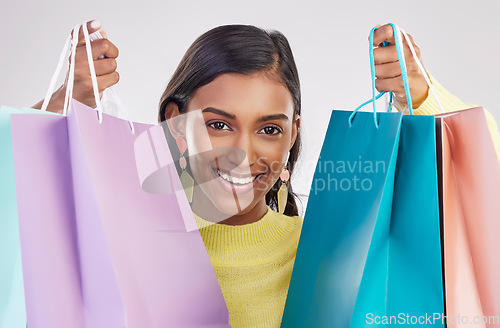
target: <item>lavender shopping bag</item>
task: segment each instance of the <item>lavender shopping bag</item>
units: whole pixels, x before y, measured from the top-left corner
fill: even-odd
[[[79,328],[192,327],[229,328],[229,315],[220,288],[174,165],[161,126],[135,123],[104,115],[100,111],[103,107],[100,100],[92,58],[88,59],[98,111],[72,100],[74,64],[70,65],[69,79],[63,116],[35,115],[13,115],[11,120],[16,187],[19,212],[19,226],[26,298],[26,309],[29,328]],[[73,31],[71,54],[74,62],[77,41],[76,32],[82,28],[88,51],[91,43],[85,24],[78,24]],[[70,42],[68,38],[42,108],[46,107]],[[65,116],[68,102],[71,101],[69,115]]]
[[[118,303],[109,304],[110,300],[122,300],[126,317],[125,327],[230,327],[228,311],[207,253],[194,219],[185,194],[177,192],[180,184],[161,126],[133,123],[134,131],[128,121],[103,114],[101,124],[95,110],[74,100],[68,116],[68,129],[73,175],[75,206],[83,294],[86,311],[85,316],[90,327],[118,327],[105,324],[106,318],[119,309]],[[140,171],[136,163],[141,160],[142,154],[145,162],[154,159],[153,166],[161,162],[171,165],[171,192],[155,194],[144,191],[141,184]],[[152,157],[145,156],[150,149],[150,141],[157,145],[157,153]],[[149,141],[145,143],[142,138],[146,135]],[[150,163],[141,163],[142,168]]]
[[[79,267],[79,259],[74,217],[73,190],[66,117],[57,115],[21,114],[11,115],[12,142],[18,211],[19,226],[26,305],[27,323],[29,328],[54,328],[65,327],[84,328],[83,308]]]
[[[24,289],[22,268],[16,192],[14,174],[14,167],[12,149],[11,124],[11,114],[30,113],[43,113],[33,109],[18,109],[2,106],[0,109],[0,327],[18,328],[26,326],[26,313]]]

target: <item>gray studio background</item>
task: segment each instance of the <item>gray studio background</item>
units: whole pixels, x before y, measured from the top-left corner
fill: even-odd
[[[258,1],[70,1],[64,0],[44,2],[36,0],[14,2],[3,0],[0,18],[0,104],[15,107],[30,106],[40,100],[45,93],[65,40],[74,24],[92,19],[100,19],[109,37],[119,48],[118,68],[121,78],[116,90],[136,121],[152,123],[156,122],[158,101],[168,81],[185,51],[197,36],[215,26],[234,23],[250,24],[283,32],[289,40],[297,63],[301,80],[303,105],[302,126],[304,147],[298,171],[293,180],[296,191],[307,194],[332,109],[352,109],[370,97],[371,90],[368,57],[368,34],[373,25],[395,22],[413,36],[422,53],[424,65],[429,72],[448,89],[465,101],[484,105],[500,122],[500,103],[496,100],[500,89],[500,64],[498,60],[500,27],[500,0],[460,1],[423,0],[419,1]]]

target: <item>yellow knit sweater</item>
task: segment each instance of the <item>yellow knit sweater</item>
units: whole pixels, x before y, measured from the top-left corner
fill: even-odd
[[[227,305],[232,328],[244,327],[275,328],[280,326],[303,220],[299,216],[292,217],[280,214],[268,207],[268,211],[259,221],[245,225],[233,226],[221,224],[213,224],[200,218],[195,215],[200,231]]]
[[[280,326],[303,221],[300,217],[291,217],[279,214],[268,207],[268,211],[262,219],[254,223],[238,226],[232,226],[220,224],[213,224],[195,216],[203,240],[220,285],[229,311],[230,323],[233,328],[249,327],[264,328],[276,328]],[[473,107],[464,103],[432,79],[433,84],[446,112]],[[440,112],[436,102],[430,95],[413,113],[420,115],[432,115]],[[492,115],[487,112],[488,123],[500,158],[500,136],[497,125]]]

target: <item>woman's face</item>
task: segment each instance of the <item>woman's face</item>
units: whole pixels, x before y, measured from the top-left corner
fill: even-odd
[[[188,145],[189,163],[197,185],[219,211],[230,216],[250,211],[259,201],[263,201],[266,194],[278,179],[287,160],[288,155],[297,135],[298,122],[294,124],[294,106],[291,93],[276,75],[267,72],[258,72],[251,75],[244,75],[233,73],[222,74],[208,84],[198,89],[188,104],[188,114],[201,109],[204,126],[189,123],[185,129],[185,137]]]

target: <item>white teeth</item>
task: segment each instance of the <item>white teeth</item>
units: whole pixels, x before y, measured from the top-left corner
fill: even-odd
[[[231,183],[236,184],[247,184],[252,182],[255,178],[255,176],[253,176],[245,178],[239,178],[233,177],[224,173],[223,173],[218,170],[217,169],[217,173],[225,180]]]

